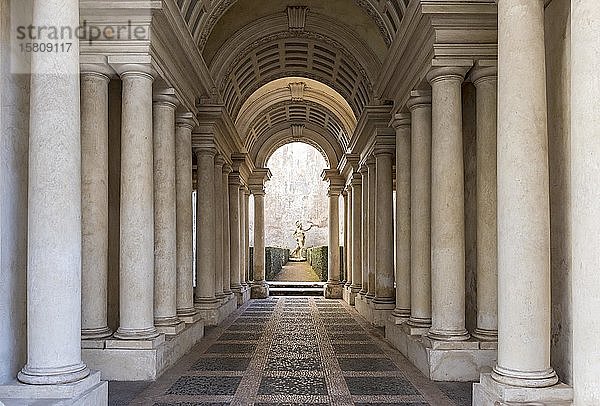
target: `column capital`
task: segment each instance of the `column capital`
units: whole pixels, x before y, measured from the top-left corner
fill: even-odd
[[[176,127],[184,127],[190,129],[188,130],[192,130],[197,124],[198,123],[194,114],[194,113],[188,111],[186,112],[179,113],[176,115],[176,119],[175,121]]]
[[[432,98],[431,90],[414,90],[410,92],[410,97],[407,103],[407,107],[411,112],[418,108],[427,107],[431,108]]]
[[[213,158],[214,158],[217,153],[217,151],[214,145],[198,145],[193,147],[193,150],[197,157],[200,158],[200,156],[209,156]]]
[[[411,114],[406,112],[403,112],[395,114],[390,124],[395,130],[397,130],[404,127],[404,128],[412,126],[411,125]]]
[[[494,61],[478,61],[473,69],[470,74],[469,78],[473,84],[477,87],[481,83],[489,81],[497,81],[497,76],[498,72],[497,65],[497,61],[493,60]]]
[[[239,190],[239,188],[243,185],[243,182],[240,173],[236,171],[231,171],[228,176],[228,184],[231,186],[237,186]]]
[[[219,153],[218,152],[215,156],[215,166],[219,166],[223,167],[226,162],[225,158]]]
[[[362,187],[362,176],[360,172],[358,171],[353,173],[352,173],[350,177],[350,183],[351,187]]]
[[[96,76],[105,80],[108,82],[112,76],[116,76],[114,69],[109,65],[105,56],[101,55],[93,55],[85,54],[80,56],[80,72],[81,76]]]
[[[114,55],[108,57],[108,63],[117,73],[122,79],[128,76],[142,76],[154,80],[156,76],[156,73],[153,68],[151,63],[152,59],[150,55],[140,55],[136,56],[132,55]]]
[[[466,74],[473,65],[472,61],[458,61],[454,62],[449,60],[448,65],[440,65],[443,63],[439,61],[432,61],[434,62],[431,69],[427,74],[426,79],[431,84],[443,80],[458,80],[463,81]]]
[[[156,105],[168,107],[175,109],[179,105],[179,101],[175,89],[171,87],[160,87],[155,89],[153,92],[153,103]]]
[[[227,175],[231,173],[232,171],[232,169],[231,165],[225,162],[222,169],[223,173],[223,174]]]
[[[249,178],[248,184],[250,193],[254,195],[264,195],[265,191],[264,187],[265,183],[270,180],[272,175],[270,170],[267,168],[255,168],[251,174]]]
[[[378,136],[375,144],[373,150],[373,156],[377,157],[381,155],[394,155],[396,148],[396,135]]]

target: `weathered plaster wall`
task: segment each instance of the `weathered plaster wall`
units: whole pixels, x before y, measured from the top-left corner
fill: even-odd
[[[302,143],[292,143],[284,146],[277,150],[268,161],[268,167],[273,175],[270,181],[266,183],[265,210],[265,222],[266,246],[281,247],[293,249],[297,245],[293,236],[296,220],[302,220],[305,224],[309,220],[318,225],[306,233],[306,247],[328,245],[328,208],[327,183],[321,180],[321,173],[327,167],[327,163],[320,153],[313,147]],[[339,215],[343,219],[343,209]]]
[[[551,230],[552,309],[551,362],[562,381],[572,384],[572,311],[571,288],[571,235],[569,223],[570,213],[569,197],[570,193],[570,135],[569,131],[570,113],[570,0],[554,0],[546,7],[546,49],[549,155]]]
[[[476,287],[477,263],[477,191],[476,173],[477,169],[476,146],[477,131],[476,126],[476,88],[470,83],[465,83],[462,90],[463,104],[463,140],[464,162],[465,234],[465,275],[466,299],[465,303],[466,317],[466,326],[469,331],[473,331],[477,325],[477,291]]]
[[[13,75],[10,70],[9,41],[10,17],[9,0],[0,0],[0,96],[1,104],[0,127],[0,238],[0,385],[15,378],[17,373],[26,361],[26,288],[27,232],[28,138],[29,108],[29,75]]]

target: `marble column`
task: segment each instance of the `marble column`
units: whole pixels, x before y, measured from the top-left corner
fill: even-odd
[[[177,315],[185,321],[192,321],[197,312],[194,306],[193,275],[193,218],[192,195],[192,153],[191,134],[195,124],[193,113],[185,113],[176,116],[176,136],[175,140],[176,162],[176,229],[177,236],[176,240],[177,258],[177,285],[176,289]]]
[[[325,170],[324,179],[329,181],[328,195],[329,201],[329,209],[328,230],[329,234],[328,243],[328,280],[324,290],[324,294],[325,298],[342,298],[342,294],[343,286],[340,279],[340,267],[339,222],[339,199],[343,186],[342,181],[337,173],[337,170]]]
[[[411,113],[411,173],[410,190],[411,204],[410,237],[411,245],[410,257],[411,279],[411,312],[408,325],[415,328],[427,328],[431,326],[431,238],[430,229],[431,219],[430,215],[431,201],[431,120],[432,115],[431,106],[431,92],[413,91],[407,105]]]
[[[400,113],[395,116],[392,124],[396,131],[396,242],[396,306],[392,314],[397,324],[407,320],[411,316],[411,231],[410,227],[411,219],[411,118],[410,113]]]
[[[247,186],[244,191],[244,209],[245,233],[244,237],[245,241],[244,251],[245,265],[245,280],[250,287],[250,254],[249,221],[250,194],[250,192]]]
[[[168,334],[175,334],[183,328],[183,323],[177,318],[177,299],[176,290],[177,286],[176,239],[176,185],[175,162],[175,111],[178,101],[172,88],[155,91],[153,103],[154,185],[154,289],[154,323],[159,331]]]
[[[231,259],[230,255],[231,251],[230,219],[229,194],[229,175],[232,170],[231,166],[228,164],[224,164],[222,173],[223,195],[223,262],[223,291],[225,295],[230,296],[233,294],[231,287]]]
[[[69,383],[85,378],[90,372],[81,359],[81,176],[80,109],[79,47],[76,40],[71,52],[63,54],[36,52],[31,54],[30,118],[28,194],[27,293],[27,362],[17,377],[23,383],[40,385]],[[79,25],[79,12],[78,1],[57,1],[33,2],[33,24],[39,26],[50,23],[73,27]]]
[[[363,263],[362,252],[362,240],[363,236],[362,229],[363,206],[362,204],[363,194],[362,181],[360,173],[353,173],[351,176],[351,196],[352,202],[351,219],[351,229],[350,244],[352,245],[351,266],[352,277],[351,292],[355,294],[360,293],[362,286]]]
[[[376,289],[376,268],[377,264],[376,251],[376,203],[377,189],[376,167],[375,158],[371,155],[366,161],[368,172],[368,238],[366,242],[368,247],[368,282],[366,298],[369,300],[375,299]]]
[[[599,221],[600,217],[600,185],[597,166],[600,161],[600,118],[598,114],[600,110],[600,79],[598,75],[600,71],[600,9],[596,0],[576,0],[571,3],[571,160],[572,253],[572,290],[577,293],[573,298],[573,372],[574,404],[581,405],[600,404],[600,387],[597,382],[600,371],[600,321],[598,317],[600,310],[600,298],[598,294],[600,290],[600,257],[598,253],[600,245]]]
[[[265,193],[263,185],[257,185],[252,187],[251,191],[254,197],[254,239],[253,272],[253,281],[251,291],[252,298],[264,299],[269,296],[268,286],[265,281],[265,229],[264,212],[265,208],[264,203]]]
[[[369,195],[368,172],[368,168],[366,164],[360,166],[359,172],[361,176],[362,202],[361,206],[362,210],[361,221],[361,252],[362,256],[361,261],[361,272],[362,278],[361,289],[359,293],[363,298],[368,294],[369,276],[369,247],[368,243],[369,239]]]
[[[238,172],[233,172],[228,176],[229,196],[229,207],[230,261],[230,267],[231,289],[234,293],[240,293],[242,289],[241,280],[241,250],[240,199],[240,176]]]
[[[344,230],[343,234],[344,238],[344,247],[343,251],[344,255],[344,267],[344,277],[345,287],[350,287],[352,283],[351,259],[352,251],[351,244],[349,243],[350,239],[351,231],[350,213],[351,197],[351,193],[350,187],[347,187],[342,193],[344,205]]]
[[[248,227],[247,219],[248,221],[246,202],[245,193],[246,189],[245,185],[240,185],[239,190],[240,221],[240,282],[244,289],[248,288],[247,277],[247,252],[246,248],[248,244],[246,231]]]
[[[395,303],[394,274],[394,231],[393,208],[393,179],[392,170],[394,155],[394,148],[393,143],[391,146],[385,145],[380,146],[376,145],[374,153],[376,163],[375,167],[376,171],[375,216],[375,295],[373,302],[378,305],[389,305],[393,310]]]
[[[428,334],[430,338],[442,341],[466,341],[470,336],[465,327],[465,256],[464,203],[464,180],[462,130],[462,83],[467,69],[463,67],[439,67],[431,70],[427,76],[432,88],[432,178],[431,201],[431,275],[432,297],[432,326]]]
[[[154,325],[154,211],[153,188],[153,166],[152,91],[153,77],[148,65],[124,65],[119,68],[122,82],[121,178],[121,197],[120,208],[121,228],[119,300],[120,310],[119,315],[120,325],[113,337],[124,340],[151,339],[160,335]]]
[[[497,67],[479,67],[471,74],[471,79],[476,87],[477,119],[477,140],[476,144],[477,168],[477,327],[473,334],[477,339],[496,341],[497,337],[498,320],[497,315],[498,276],[497,271],[497,190],[496,167],[497,89]]]
[[[550,228],[546,80],[544,32],[544,1],[538,0],[525,2],[514,0],[500,0],[498,4],[499,29],[497,174],[498,186],[498,362],[492,373],[493,379],[501,383],[524,387],[544,387],[554,385],[558,379],[550,364]]]
[[[108,246],[108,89],[109,77],[93,67],[81,66],[81,138],[82,248],[82,272],[81,335],[83,339],[97,339],[109,337],[112,333],[107,324]]]
[[[215,159],[216,151],[213,145],[205,145],[196,147],[194,151],[197,158],[198,189],[197,198],[196,233],[197,249],[196,253],[197,263],[197,283],[195,305],[198,309],[215,308],[221,301],[215,297],[215,252],[217,246],[215,240],[215,183]]]
[[[215,215],[215,266],[214,270],[215,274],[215,297],[219,299],[224,299],[226,295],[224,294],[223,287],[223,242],[224,238],[223,233],[223,211],[221,206],[223,199],[223,185],[221,181],[223,174],[223,168],[225,161],[221,155],[217,155],[215,159],[214,174],[214,197],[215,201],[214,205],[215,209],[214,213]]]

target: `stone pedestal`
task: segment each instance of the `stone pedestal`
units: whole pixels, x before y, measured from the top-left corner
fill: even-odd
[[[54,405],[93,406],[104,406],[108,404],[108,382],[100,380],[102,373],[95,371],[85,378],[76,382],[58,385],[38,385],[34,386],[20,383],[15,381],[5,385],[0,386],[0,404],[13,405]]]
[[[218,325],[237,309],[239,301],[237,295],[235,296],[227,296],[217,302],[211,303],[196,303],[196,309],[198,313],[202,318],[206,326],[214,326]],[[249,290],[248,295],[249,297]]]
[[[572,405],[573,393],[573,389],[567,385],[561,383],[547,388],[529,388],[512,386],[499,383],[493,379],[489,373],[486,373],[481,376],[481,382],[473,384],[473,405],[482,406],[490,406],[505,405],[518,406],[539,405],[568,406]]]
[[[173,365],[195,345],[204,335],[204,321],[198,321],[190,324],[185,323],[185,328],[175,336],[169,336],[161,335],[157,338],[146,340],[86,340],[81,351],[84,360],[95,369],[101,371],[103,378],[108,380],[127,381],[142,381],[155,380],[167,369]]]
[[[251,298],[254,299],[264,299],[268,297],[269,297],[269,285],[265,282],[261,282],[263,283],[254,283],[251,287]]]
[[[329,282],[325,285],[324,290],[324,297],[327,299],[338,299],[343,298],[343,294],[344,286],[341,282],[335,283],[329,283]]]

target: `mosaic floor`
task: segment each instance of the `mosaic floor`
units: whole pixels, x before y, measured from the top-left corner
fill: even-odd
[[[327,300],[317,297],[277,297],[259,301],[252,301],[241,308],[221,326],[208,330],[206,338],[177,364],[157,381],[142,389],[130,403],[126,398],[128,383],[109,383],[111,406],[124,404],[164,406],[287,405],[405,405],[415,406],[470,405],[470,384],[436,384],[425,379],[406,359],[383,340],[380,331],[372,328],[355,311],[340,300]]]

